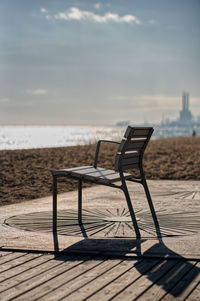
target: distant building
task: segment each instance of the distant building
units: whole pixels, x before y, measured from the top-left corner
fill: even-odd
[[[183,92],[182,97],[182,110],[180,112],[180,116],[178,120],[177,121],[179,125],[191,125],[193,122],[193,117],[189,109],[189,93],[185,92]]]
[[[120,121],[116,123],[116,126],[123,127],[130,125],[132,123],[129,121]]]

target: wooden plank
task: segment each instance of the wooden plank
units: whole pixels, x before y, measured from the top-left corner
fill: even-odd
[[[117,279],[122,275],[128,273],[134,269],[134,265],[133,261],[129,260],[126,260],[122,262],[121,261],[120,265],[115,265],[112,269],[108,269],[97,274],[97,275],[93,274],[91,278],[83,285],[77,289],[74,289],[74,292],[69,295],[70,299],[74,301],[89,299],[98,292],[102,290],[104,291],[104,298],[101,299],[105,301],[106,295],[104,288],[111,283]],[[95,298],[95,300],[100,300],[99,298]]]
[[[119,173],[115,173],[111,174],[108,174],[106,177],[106,179],[106,180],[111,181],[116,181],[120,180],[120,176]],[[105,178],[101,177],[99,178],[101,179],[105,179]]]
[[[87,174],[91,174],[95,172],[100,172],[106,170],[103,168],[95,168],[91,166],[89,167],[91,168],[84,169],[73,171],[71,171],[71,173],[72,175],[77,173],[83,175]]]
[[[0,258],[7,255],[11,254],[13,252],[7,251],[0,251]]]
[[[46,289],[43,293],[43,298],[39,300],[49,300],[47,301],[55,300],[55,295],[58,300],[65,298],[69,300],[79,300],[79,301],[84,299],[85,295],[84,291],[92,291],[97,288],[98,283],[98,279],[102,278],[101,279],[108,282],[108,278],[111,277],[113,271],[116,272],[120,270],[119,265],[123,271],[124,267],[121,266],[121,260],[107,260],[102,262],[97,266],[92,269],[83,270],[82,273],[77,270],[75,274],[76,277],[72,278],[72,275],[66,275],[66,279],[60,278],[61,282],[58,287],[58,283],[53,282],[48,284],[53,288],[50,291],[47,286]],[[45,291],[47,293],[44,295]]]
[[[86,171],[81,173],[73,172],[72,171],[70,177],[80,178],[84,180],[92,181],[93,182],[97,181],[98,183],[98,179],[101,178],[102,180],[103,176],[105,179],[104,175],[108,174],[112,174],[116,172],[115,171],[102,169],[100,168],[95,168],[93,167]]]
[[[135,169],[139,167],[139,164],[137,163],[132,163],[134,164],[129,164],[127,165],[123,164],[122,167],[123,172],[124,171],[132,169]]]
[[[17,293],[25,291],[30,287],[36,282],[40,283],[41,280],[46,274],[51,273],[58,273],[59,270],[64,268],[62,259],[63,257],[63,261],[66,257],[67,256],[63,256],[57,257],[61,259],[60,260],[56,260],[54,256],[52,255],[51,259],[46,262],[45,256],[44,258],[44,262],[31,269],[28,269],[14,277],[8,281],[4,283],[0,283],[0,295],[2,299],[7,297],[10,298],[16,297]]]
[[[140,137],[143,136],[145,137],[149,135],[148,134],[151,132],[149,131],[153,128],[146,128],[142,129],[136,128],[133,133],[133,137],[140,136]]]
[[[126,154],[122,154],[124,155],[118,154],[116,155],[115,164],[115,170],[119,170],[121,166],[126,165],[128,165],[130,163],[139,163],[139,158],[138,153],[128,153]]]
[[[191,293],[187,299],[189,301],[190,300],[191,301],[195,301],[199,300],[200,292],[200,281],[195,288]]]
[[[95,168],[91,166],[87,166],[87,168],[80,169],[75,169],[75,171],[72,170],[72,168],[68,174],[68,169],[64,170],[60,170],[56,171],[56,175],[59,176],[64,176],[81,179],[84,181],[84,180],[93,182],[98,183],[107,183],[120,180],[120,176],[119,173],[114,170],[108,170],[104,168],[98,167],[99,168]],[[131,175],[129,174],[124,174],[125,177],[131,177]]]
[[[93,166],[81,166],[77,167],[68,168],[65,170],[69,171],[73,170],[74,171],[75,170],[79,170],[91,168]]]
[[[11,253],[6,256],[2,256],[0,259],[0,265],[1,265],[16,259],[22,256],[26,255],[26,253],[22,252],[13,252]]]
[[[200,296],[200,262],[193,263],[193,267],[176,285],[162,300],[165,301],[171,301],[172,296],[175,296],[176,300],[180,301],[185,300],[186,300],[189,295],[188,301],[189,300],[198,300],[197,296]]]
[[[92,294],[91,293],[88,299],[88,300],[93,301],[99,300],[103,300],[105,301],[114,298],[128,286],[135,282],[137,279],[141,277],[141,275],[136,268],[136,266],[140,267],[140,270],[143,270],[144,272],[148,270],[154,266],[158,263],[158,260],[130,260],[131,265],[132,264],[131,268],[126,271],[123,272],[117,277],[113,279],[107,279],[111,281],[109,281],[103,286],[102,286]],[[128,300],[126,299],[120,299],[123,300]]]
[[[128,154],[130,155],[126,157],[126,156],[123,157],[121,161],[122,166],[123,165],[127,165],[135,163],[139,163],[139,156],[131,156],[131,154]]]
[[[41,256],[38,254],[30,254],[26,253],[26,254],[23,255],[25,256],[21,256],[13,259],[14,260],[9,260],[9,261],[4,263],[0,265],[0,279],[1,279],[3,272],[7,271],[8,273],[8,270],[12,268],[20,265],[36,257]]]
[[[30,300],[58,300],[69,291],[73,291],[74,287],[79,287],[83,283],[88,280],[90,274],[96,271],[101,271],[102,268],[107,269],[109,268],[109,263],[104,260],[89,260],[84,262],[75,260],[70,262],[68,261],[63,264],[64,268],[60,271],[56,273],[46,274],[42,277],[38,278],[36,282],[34,278],[33,283],[29,284],[29,289],[27,289],[19,295],[19,293],[15,298],[15,300],[25,301]]]
[[[150,127],[131,127],[129,126],[126,131],[124,137],[126,138],[130,137],[128,138],[135,137],[142,137],[140,138],[148,136],[148,134],[154,129]]]
[[[104,177],[105,176],[107,178],[112,177],[116,178],[114,177],[118,177],[119,178],[120,177],[119,173],[114,171],[110,171],[110,172],[104,175],[103,173],[100,177]]]
[[[127,141],[127,142],[124,147],[125,150],[126,148],[126,151],[135,150],[141,150],[144,146],[146,142],[147,141],[134,141],[130,140],[132,141]]]
[[[94,167],[92,166],[81,166],[79,167],[75,167],[66,169],[62,169],[53,171],[53,174],[58,176],[61,175],[59,176],[65,175],[67,175],[65,176],[78,173],[80,174],[90,172],[92,171]],[[106,170],[103,168],[97,168],[100,170]]]
[[[90,173],[86,174],[94,177],[106,177],[106,175],[117,173],[113,170],[98,170],[94,169],[94,171]]]
[[[86,174],[82,175],[77,173],[73,173],[71,176],[71,177],[81,179],[84,181],[84,180],[86,181],[97,182],[101,180],[103,180],[98,177],[96,177],[91,174],[90,176],[90,174]]]
[[[189,262],[180,260],[180,261],[175,264],[172,269],[167,270],[170,265],[171,267],[170,261],[166,261],[164,265],[165,266],[166,266],[165,272],[164,274],[162,270],[159,276],[159,273],[158,276],[154,274],[153,274],[148,277],[152,280],[152,285],[141,295],[140,300],[147,300],[148,297],[150,301],[151,300],[159,300],[164,297],[167,293],[171,291],[171,290],[175,284],[179,282],[182,277],[190,270],[192,265]],[[173,297],[177,297],[170,293],[171,298]]]
[[[117,154],[118,157],[119,155],[121,159],[122,159],[137,158],[139,161],[140,155],[139,157],[139,152],[137,151],[132,151],[128,152],[123,153],[125,154],[119,154],[121,153]]]
[[[10,279],[18,276],[28,270],[35,268],[40,265],[43,264],[53,258],[53,256],[51,255],[45,255],[45,259],[43,255],[38,255],[38,257],[32,255],[34,255],[35,254],[28,254],[33,256],[32,257],[31,260],[29,260],[20,265],[14,266],[8,270],[4,270],[0,275],[0,281],[1,283],[4,282],[5,288],[10,286],[7,286],[8,282],[6,284],[5,281],[9,279],[9,285],[11,285],[12,279]]]
[[[77,166],[79,167],[74,167],[65,169],[61,169],[57,171],[73,171],[78,170],[76,171],[80,170],[84,169],[82,170],[90,168],[93,166]]]
[[[130,141],[132,140],[128,141],[129,140],[125,141],[122,141],[118,150],[118,152],[121,152],[134,151],[134,150],[139,151],[143,148],[146,143],[146,141]]]
[[[107,283],[99,281],[99,288],[94,291],[88,295],[88,299],[86,299],[92,301],[101,300],[105,300],[103,301],[109,300],[113,298],[115,299],[116,296],[125,290],[125,289],[131,285],[136,282],[136,280],[141,278],[141,274],[138,270],[138,269],[144,273],[146,272],[154,266],[160,261],[156,260],[129,260],[131,261],[126,261],[122,264],[127,267],[126,271],[125,269],[120,271],[120,266],[119,269],[119,274],[112,278],[113,277],[108,277],[107,282]],[[120,300],[128,300],[130,299],[125,298],[122,293],[122,299]],[[138,289],[137,288],[136,286],[134,290]]]
[[[137,265],[136,268],[142,277],[138,277],[135,281],[130,282],[128,285],[121,289],[122,290],[115,295],[113,300],[120,300],[118,301],[125,300],[132,300],[136,298],[142,297],[145,292],[149,290],[153,284],[157,281],[170,270],[173,266],[177,264],[177,262],[175,261],[167,261],[163,260],[151,269],[146,270],[145,272],[142,270]],[[148,300],[156,300],[155,298],[151,299],[151,298]]]
[[[129,140],[134,141],[146,141],[147,139],[147,137],[136,137],[138,136],[132,138]]]
[[[92,172],[85,174],[72,173],[71,176],[74,177],[79,177],[83,179],[84,180],[86,180],[98,183],[103,183],[113,181],[118,181],[120,180],[120,176],[118,172],[116,172],[113,170],[107,170],[97,171],[94,169],[93,168],[94,172]],[[125,176],[127,177],[131,175],[127,174]]]

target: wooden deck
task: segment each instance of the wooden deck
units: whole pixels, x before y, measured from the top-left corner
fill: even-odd
[[[138,185],[130,186],[131,192],[134,196],[134,207],[142,235],[141,239],[136,239],[127,210],[124,205],[124,200],[119,192],[108,190],[104,187],[95,187],[84,190],[84,201],[83,228],[77,222],[77,192],[73,192],[59,196],[58,231],[57,235],[52,235],[52,197],[3,207],[0,213],[0,301],[9,300],[29,301],[36,300],[96,300],[100,301],[109,300],[148,300],[152,301],[163,300],[200,300],[200,181],[150,181],[150,187],[160,226],[161,237],[157,236],[143,192]]]
[[[121,258],[110,259],[103,257],[91,257],[62,255],[56,256],[48,254],[36,254],[25,252],[9,252],[1,251],[0,256],[0,301],[11,300],[49,300],[78,300],[152,300],[199,300],[200,292],[200,262],[196,261],[157,259],[119,259]]]

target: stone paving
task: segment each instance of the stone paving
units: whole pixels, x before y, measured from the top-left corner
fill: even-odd
[[[57,235],[52,235],[52,201],[51,197],[31,201],[7,206],[0,208],[0,231],[1,235],[0,248],[0,300],[91,300],[163,300],[199,300],[200,290],[200,181],[148,181],[160,227],[161,237],[157,236],[145,196],[144,192],[138,183],[129,185],[134,207],[141,233],[141,239],[136,239],[123,195],[120,191],[102,186],[96,186],[83,190],[83,224],[81,228],[77,221],[77,192],[72,192],[60,195],[58,199],[58,230]]]

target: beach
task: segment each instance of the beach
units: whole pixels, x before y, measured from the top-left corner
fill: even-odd
[[[52,180],[51,171],[56,169],[73,167],[83,165],[92,165],[93,163],[96,146],[94,143],[89,145],[72,146],[66,147],[46,148],[23,150],[4,150],[0,151],[0,184],[1,188],[0,193],[0,206],[6,205],[51,195],[52,191]],[[145,153],[144,158],[144,168],[147,179],[188,180],[200,180],[200,137],[180,137],[176,138],[167,138],[151,140]],[[99,160],[99,166],[113,169],[114,160],[117,146],[102,144]],[[77,182],[73,180],[64,178],[60,178],[58,187],[59,193],[70,191],[77,189]],[[88,187],[91,183],[85,183],[83,187]]]

